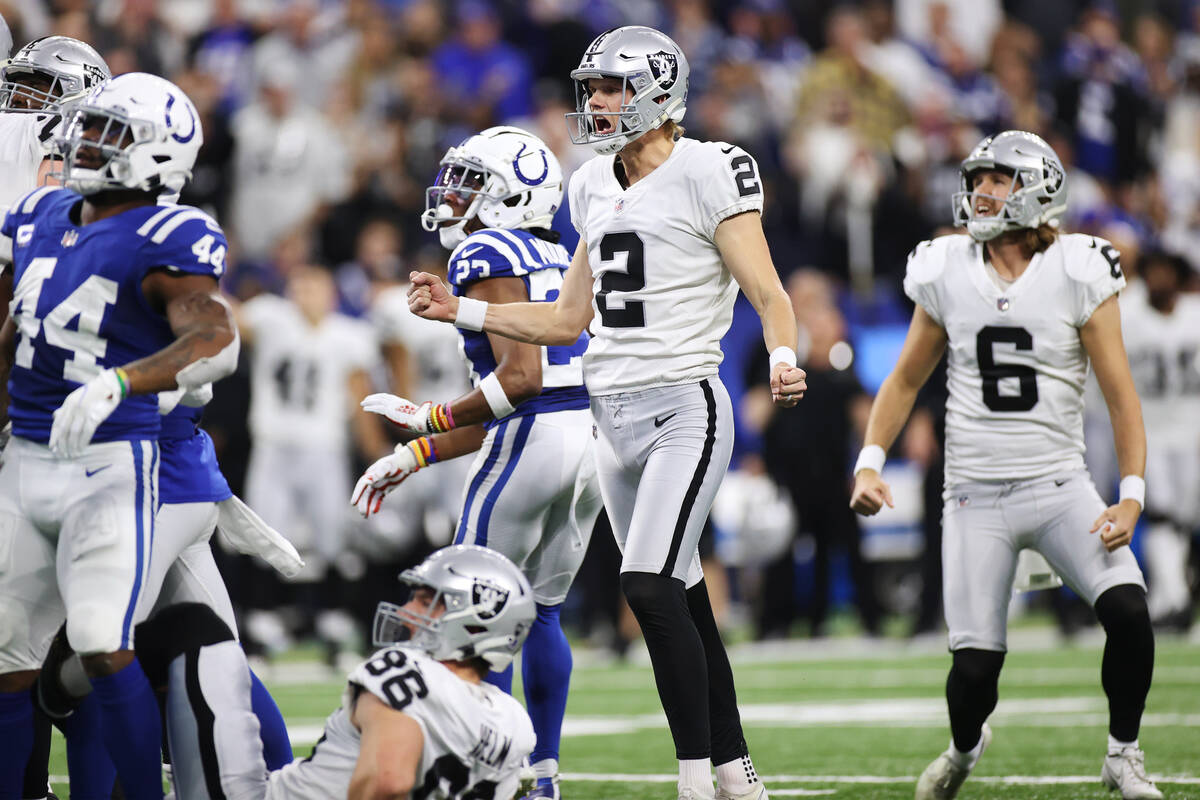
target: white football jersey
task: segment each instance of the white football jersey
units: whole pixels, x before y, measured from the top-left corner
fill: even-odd
[[[583,358],[585,385],[593,396],[695,382],[716,375],[721,359],[720,340],[729,327],[738,288],[713,241],[718,223],[738,213],[763,210],[763,195],[755,159],[734,145],[680,138],[665,163],[626,190],[614,175],[614,155],[595,157],[574,172],[569,189],[571,220],[588,247],[588,259],[593,277],[592,339]]]
[[[1200,296],[1189,294],[1180,295],[1172,314],[1162,314],[1149,304],[1143,293],[1140,298],[1122,299],[1122,330],[1131,368],[1141,401],[1149,447],[1187,443],[1193,449],[1200,448]]]
[[[348,386],[349,375],[355,370],[370,370],[378,360],[378,349],[374,331],[370,325],[341,314],[331,313],[316,327],[312,326],[292,301],[273,295],[260,295],[242,305],[241,320],[253,330],[250,429],[256,441],[287,443],[302,442],[312,446],[340,449],[346,447],[348,422],[353,408]]]
[[[439,662],[418,651],[394,646],[379,651],[350,674],[342,706],[328,717],[323,734],[310,757],[271,773],[266,800],[323,800],[346,797],[360,750],[361,735],[350,719],[354,701],[361,692],[369,692],[391,707],[415,719],[423,732],[424,744],[413,790],[412,800],[459,800],[464,797],[510,800],[517,790],[521,763],[532,750],[536,739],[527,713],[515,699],[490,684],[464,681]]]
[[[38,172],[44,157],[49,151],[49,143],[58,125],[59,117],[40,114],[14,113],[0,113],[0,221],[10,205],[34,189],[38,183]],[[0,262],[6,263],[11,260],[11,241],[6,237],[0,237]]]
[[[419,401],[430,400],[446,403],[471,389],[457,329],[452,326],[418,317],[409,310],[407,297],[408,283],[387,288],[378,295],[371,308],[370,319],[381,342],[402,344],[416,363],[416,384],[412,389],[412,399]]]
[[[987,273],[982,246],[965,235],[951,235],[920,243],[909,256],[904,292],[946,330],[948,337],[948,394],[946,424],[946,484],[1036,478],[1084,468],[1083,391],[1090,364],[1078,332],[1102,302],[1125,286],[1117,251],[1104,239],[1075,234],[1062,236],[1045,251],[1035,255],[1021,277],[1002,291]]]

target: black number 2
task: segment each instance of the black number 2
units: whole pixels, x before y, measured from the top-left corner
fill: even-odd
[[[1035,369],[1027,365],[996,363],[994,359],[993,346],[998,343],[1013,344],[1017,350],[1033,350],[1032,336],[1024,327],[986,326],[977,333],[977,349],[976,356],[982,378],[983,401],[990,410],[1000,412],[1019,412],[1031,410],[1038,403],[1038,392]],[[999,383],[1002,378],[1015,378],[1019,380],[1020,391],[1019,395],[1000,395]]]
[[[644,245],[638,234],[631,232],[606,233],[600,241],[601,262],[615,261],[620,254],[626,254],[624,271],[608,270],[603,273],[600,291],[596,294],[597,305],[603,326],[613,328],[645,327],[644,302],[625,298],[622,307],[609,307],[609,296],[610,292],[635,292],[645,287]]]
[[[744,197],[761,193],[761,189],[753,159],[749,155],[743,154],[731,159],[730,166],[735,170],[734,178],[739,191],[739,196]]]

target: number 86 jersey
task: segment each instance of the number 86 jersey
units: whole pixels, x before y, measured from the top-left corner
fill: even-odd
[[[1083,393],[1089,362],[1078,333],[1099,305],[1125,287],[1117,252],[1109,242],[1089,235],[1061,235],[1044,251],[1035,255],[1021,277],[1003,289],[989,273],[982,246],[965,235],[949,235],[919,244],[910,255],[903,289],[948,335],[948,351],[945,485],[969,482],[1007,481],[1039,478],[1084,468]]]
[[[518,701],[492,685],[470,683],[451,672],[445,665],[416,650],[393,646],[377,652],[350,674],[341,707],[328,717],[323,734],[309,758],[292,763],[270,774],[266,800],[322,800],[345,797],[359,756],[362,735],[350,720],[356,698],[368,692],[390,707],[415,719],[422,731],[423,745],[411,796],[412,800],[510,800],[518,787],[520,767],[536,743],[530,719]]]
[[[626,190],[615,175],[615,155],[594,157],[575,172],[569,190],[572,222],[587,245],[593,284],[592,339],[584,356],[584,382],[592,396],[694,382],[716,375],[721,359],[720,340],[730,325],[737,287],[713,240],[719,222],[739,213],[762,210],[763,195],[756,163],[744,150],[728,144],[680,138],[664,163]]]

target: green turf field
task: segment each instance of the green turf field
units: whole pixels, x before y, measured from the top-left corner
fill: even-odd
[[[935,641],[912,647],[896,640],[870,644],[852,638],[817,642],[790,642],[774,648],[737,647],[732,651],[747,737],[759,772],[767,779],[771,797],[911,798],[916,775],[947,745],[948,735],[942,690],[950,659]],[[964,798],[1114,798],[1098,781],[1108,721],[1099,681],[1100,645],[1095,635],[1076,645],[1062,645],[1047,631],[1014,638],[1002,679],[1000,705],[991,719],[995,741],[960,794]],[[673,751],[643,652],[628,664],[611,664],[585,652],[578,655],[562,748],[563,794],[569,800],[672,800],[675,796]],[[1200,644],[1160,638],[1154,680],[1141,736],[1148,769],[1169,798],[1200,798]],[[298,756],[308,755],[326,714],[338,704],[342,684],[314,664],[292,661],[262,670],[288,721]],[[51,772],[60,777],[66,772],[61,742],[56,740]],[[65,799],[65,785],[54,784]]]

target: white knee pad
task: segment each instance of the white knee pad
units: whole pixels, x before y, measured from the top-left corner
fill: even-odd
[[[67,622],[67,637],[72,648],[82,657],[104,653],[112,653],[121,649],[121,634],[123,620],[113,605],[90,602],[73,604],[69,611]]]

